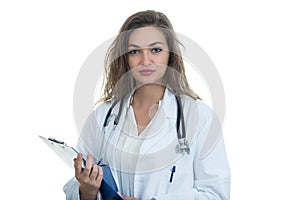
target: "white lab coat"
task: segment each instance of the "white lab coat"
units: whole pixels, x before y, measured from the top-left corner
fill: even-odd
[[[172,199],[185,200],[226,200],[230,199],[230,171],[226,156],[221,129],[217,119],[212,110],[200,100],[194,100],[189,97],[182,95],[181,99],[183,107],[185,126],[188,142],[189,140],[191,150],[189,154],[176,152],[177,138],[176,128],[177,110],[177,105],[175,97],[173,93],[166,89],[164,97],[159,103],[159,108],[152,120],[144,130],[140,136],[137,136],[137,129],[132,108],[130,105],[131,95],[126,98],[121,114],[120,120],[116,129],[112,132],[114,117],[111,117],[109,125],[105,129],[105,135],[103,125],[105,117],[111,105],[110,103],[105,103],[99,106],[89,117],[83,129],[77,148],[85,156],[91,151],[95,162],[104,156],[104,162],[109,163],[114,177],[121,194],[143,200],[157,199],[166,200]],[[79,199],[79,184],[74,177],[63,187],[66,194],[66,199],[72,200]],[[119,105],[117,104],[113,110],[111,116],[117,116]],[[171,170],[172,166],[176,166],[172,181],[170,183]],[[101,195],[98,191],[98,199],[101,199]]]

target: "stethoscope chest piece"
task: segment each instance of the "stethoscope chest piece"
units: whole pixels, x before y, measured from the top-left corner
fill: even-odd
[[[187,152],[185,153],[190,154],[190,149],[188,141],[187,142],[186,138],[180,138],[182,139],[178,139],[178,143],[176,147],[177,154],[178,153],[182,153]]]

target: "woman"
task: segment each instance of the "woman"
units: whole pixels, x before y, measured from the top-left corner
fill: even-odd
[[[114,178],[120,194],[125,200],[164,199],[229,199],[230,181],[230,173],[220,128],[218,121],[213,113],[190,88],[185,76],[184,67],[177,38],[170,22],[164,14],[153,11],[145,11],[134,14],[126,20],[108,52],[105,64],[107,68],[106,75],[106,84],[104,89],[103,102],[89,117],[81,133],[77,148],[80,152],[74,161],[75,175],[64,187],[67,199],[101,199],[100,187],[103,179],[103,172],[101,167],[96,164],[100,161],[110,166]],[[81,167],[83,157],[87,158],[85,170]]]

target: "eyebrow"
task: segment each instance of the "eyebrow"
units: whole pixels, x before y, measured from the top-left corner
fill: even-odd
[[[151,43],[147,46],[151,47],[154,46],[158,44],[165,45],[165,43],[161,42],[154,42],[152,43]],[[129,44],[128,48],[129,47],[141,48],[139,45],[133,44]]]

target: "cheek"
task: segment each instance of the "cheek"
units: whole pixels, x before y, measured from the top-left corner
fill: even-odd
[[[129,69],[133,69],[132,68],[133,65],[134,67],[133,62],[132,60],[129,56],[127,60],[128,60]]]
[[[159,68],[159,71],[160,74],[162,75],[160,76],[164,76],[166,72],[167,68],[167,66],[165,65],[163,66],[159,66],[158,70]]]
[[[128,64],[130,69],[134,69],[133,68],[139,65],[139,60],[137,56],[133,57],[135,56],[130,57],[132,56],[128,57]]]
[[[169,53],[166,52],[162,57],[161,63],[165,65],[168,65],[169,59],[169,55],[170,57]]]

